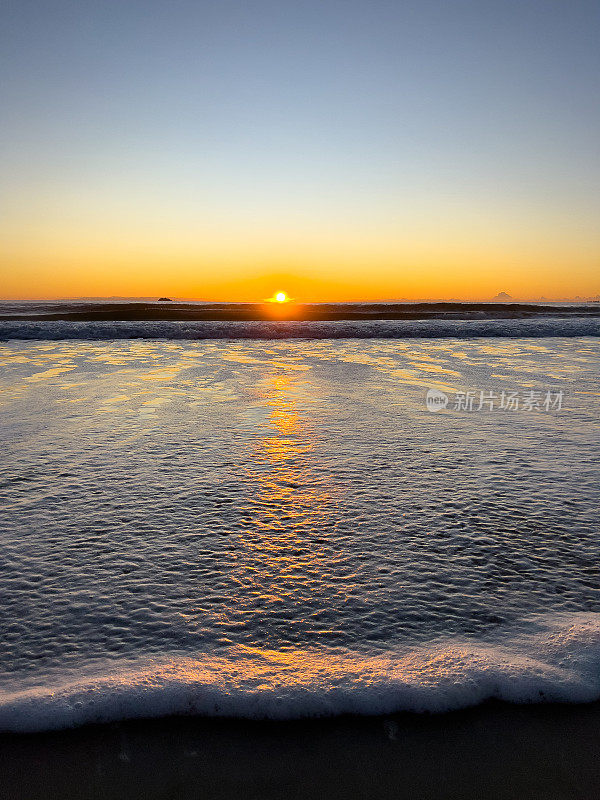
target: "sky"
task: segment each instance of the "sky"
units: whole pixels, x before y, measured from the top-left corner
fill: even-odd
[[[0,162],[0,297],[5,299],[92,296],[156,296],[229,301],[257,301],[281,289],[299,301],[440,298],[489,299],[501,290],[521,299],[591,296],[600,292],[600,4],[595,0],[279,0],[168,0],[63,0],[4,0],[0,26],[0,111],[2,135]]]

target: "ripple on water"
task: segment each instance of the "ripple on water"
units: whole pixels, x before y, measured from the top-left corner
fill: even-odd
[[[419,648],[452,637],[479,642],[530,614],[600,612],[596,499],[598,475],[593,446],[597,441],[597,347],[592,340],[486,341],[205,342],[15,343],[2,346],[3,458],[0,467],[0,526],[4,532],[0,581],[3,643],[2,680],[22,685],[108,659],[187,657],[244,647],[281,652],[314,648],[325,654],[342,649],[368,659],[391,649]],[[457,413],[428,414],[423,397],[430,384],[456,389],[546,387],[547,375],[566,392],[567,408],[559,414]]]

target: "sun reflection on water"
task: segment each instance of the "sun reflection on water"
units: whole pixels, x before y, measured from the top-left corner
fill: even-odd
[[[317,620],[321,608],[326,608],[331,599],[313,597],[306,611],[315,610],[305,618],[298,618],[292,611],[299,604],[306,605],[316,586],[323,585],[319,578],[332,569],[339,557],[327,534],[334,526],[335,503],[334,492],[324,476],[315,472],[316,432],[309,415],[304,408],[300,411],[295,395],[299,389],[297,372],[281,372],[279,365],[259,383],[259,398],[269,410],[263,435],[256,439],[252,453],[252,470],[247,474],[249,493],[241,510],[248,524],[238,541],[233,579],[237,585],[236,595],[246,607],[254,629],[261,627],[264,643],[270,641],[271,635],[285,627],[287,640],[294,639],[293,630],[305,633],[307,628],[317,633],[324,627]],[[265,610],[262,623],[256,619],[256,608]],[[239,604],[235,613],[239,620]]]
[[[258,491],[254,499],[249,500],[250,505],[260,505],[262,515],[268,510],[268,522],[278,528],[287,527],[292,520],[298,525],[305,525],[321,514],[324,506],[330,498],[323,487],[316,488],[310,473],[314,464],[311,454],[314,448],[314,431],[311,427],[306,412],[300,412],[294,396],[297,380],[297,375],[277,372],[269,375],[259,388],[265,405],[270,409],[266,433],[258,439],[254,455],[256,470],[254,477],[258,484]]]

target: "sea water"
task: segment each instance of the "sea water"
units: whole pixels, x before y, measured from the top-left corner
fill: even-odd
[[[456,334],[417,338],[105,339],[84,332],[65,340],[48,329],[31,342],[6,337],[0,345],[0,647],[0,729],[47,729],[91,722],[180,713],[274,718],[404,710],[445,711],[495,697],[517,702],[584,701],[600,698],[600,540],[598,528],[599,339],[565,328],[561,337],[555,320],[551,335],[461,338]],[[443,394],[447,404],[435,409],[426,403],[428,390]]]

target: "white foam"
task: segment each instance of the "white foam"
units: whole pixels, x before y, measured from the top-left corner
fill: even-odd
[[[457,320],[449,319],[409,320],[297,321],[262,322],[258,321],[140,321],[77,322],[60,320],[46,321],[0,321],[0,340],[84,340],[151,339],[193,340],[212,339],[362,339],[373,338],[396,339],[429,338],[455,338],[464,339],[486,337],[520,338],[600,336],[600,319],[591,317],[569,318],[552,317],[531,319],[481,319]]]
[[[279,719],[354,714],[378,714],[398,711],[439,712],[475,705],[492,697],[516,703],[555,702],[583,703],[600,698],[600,613],[573,613],[530,617],[517,627],[501,633],[492,641],[448,640],[407,652],[353,653],[343,650],[296,650],[272,651],[238,647],[224,653],[196,657],[179,657],[151,663],[124,664],[117,670],[113,661],[110,672],[85,675],[0,695],[0,729],[7,731],[34,731],[65,728],[90,723],[174,715],[197,715]]]

